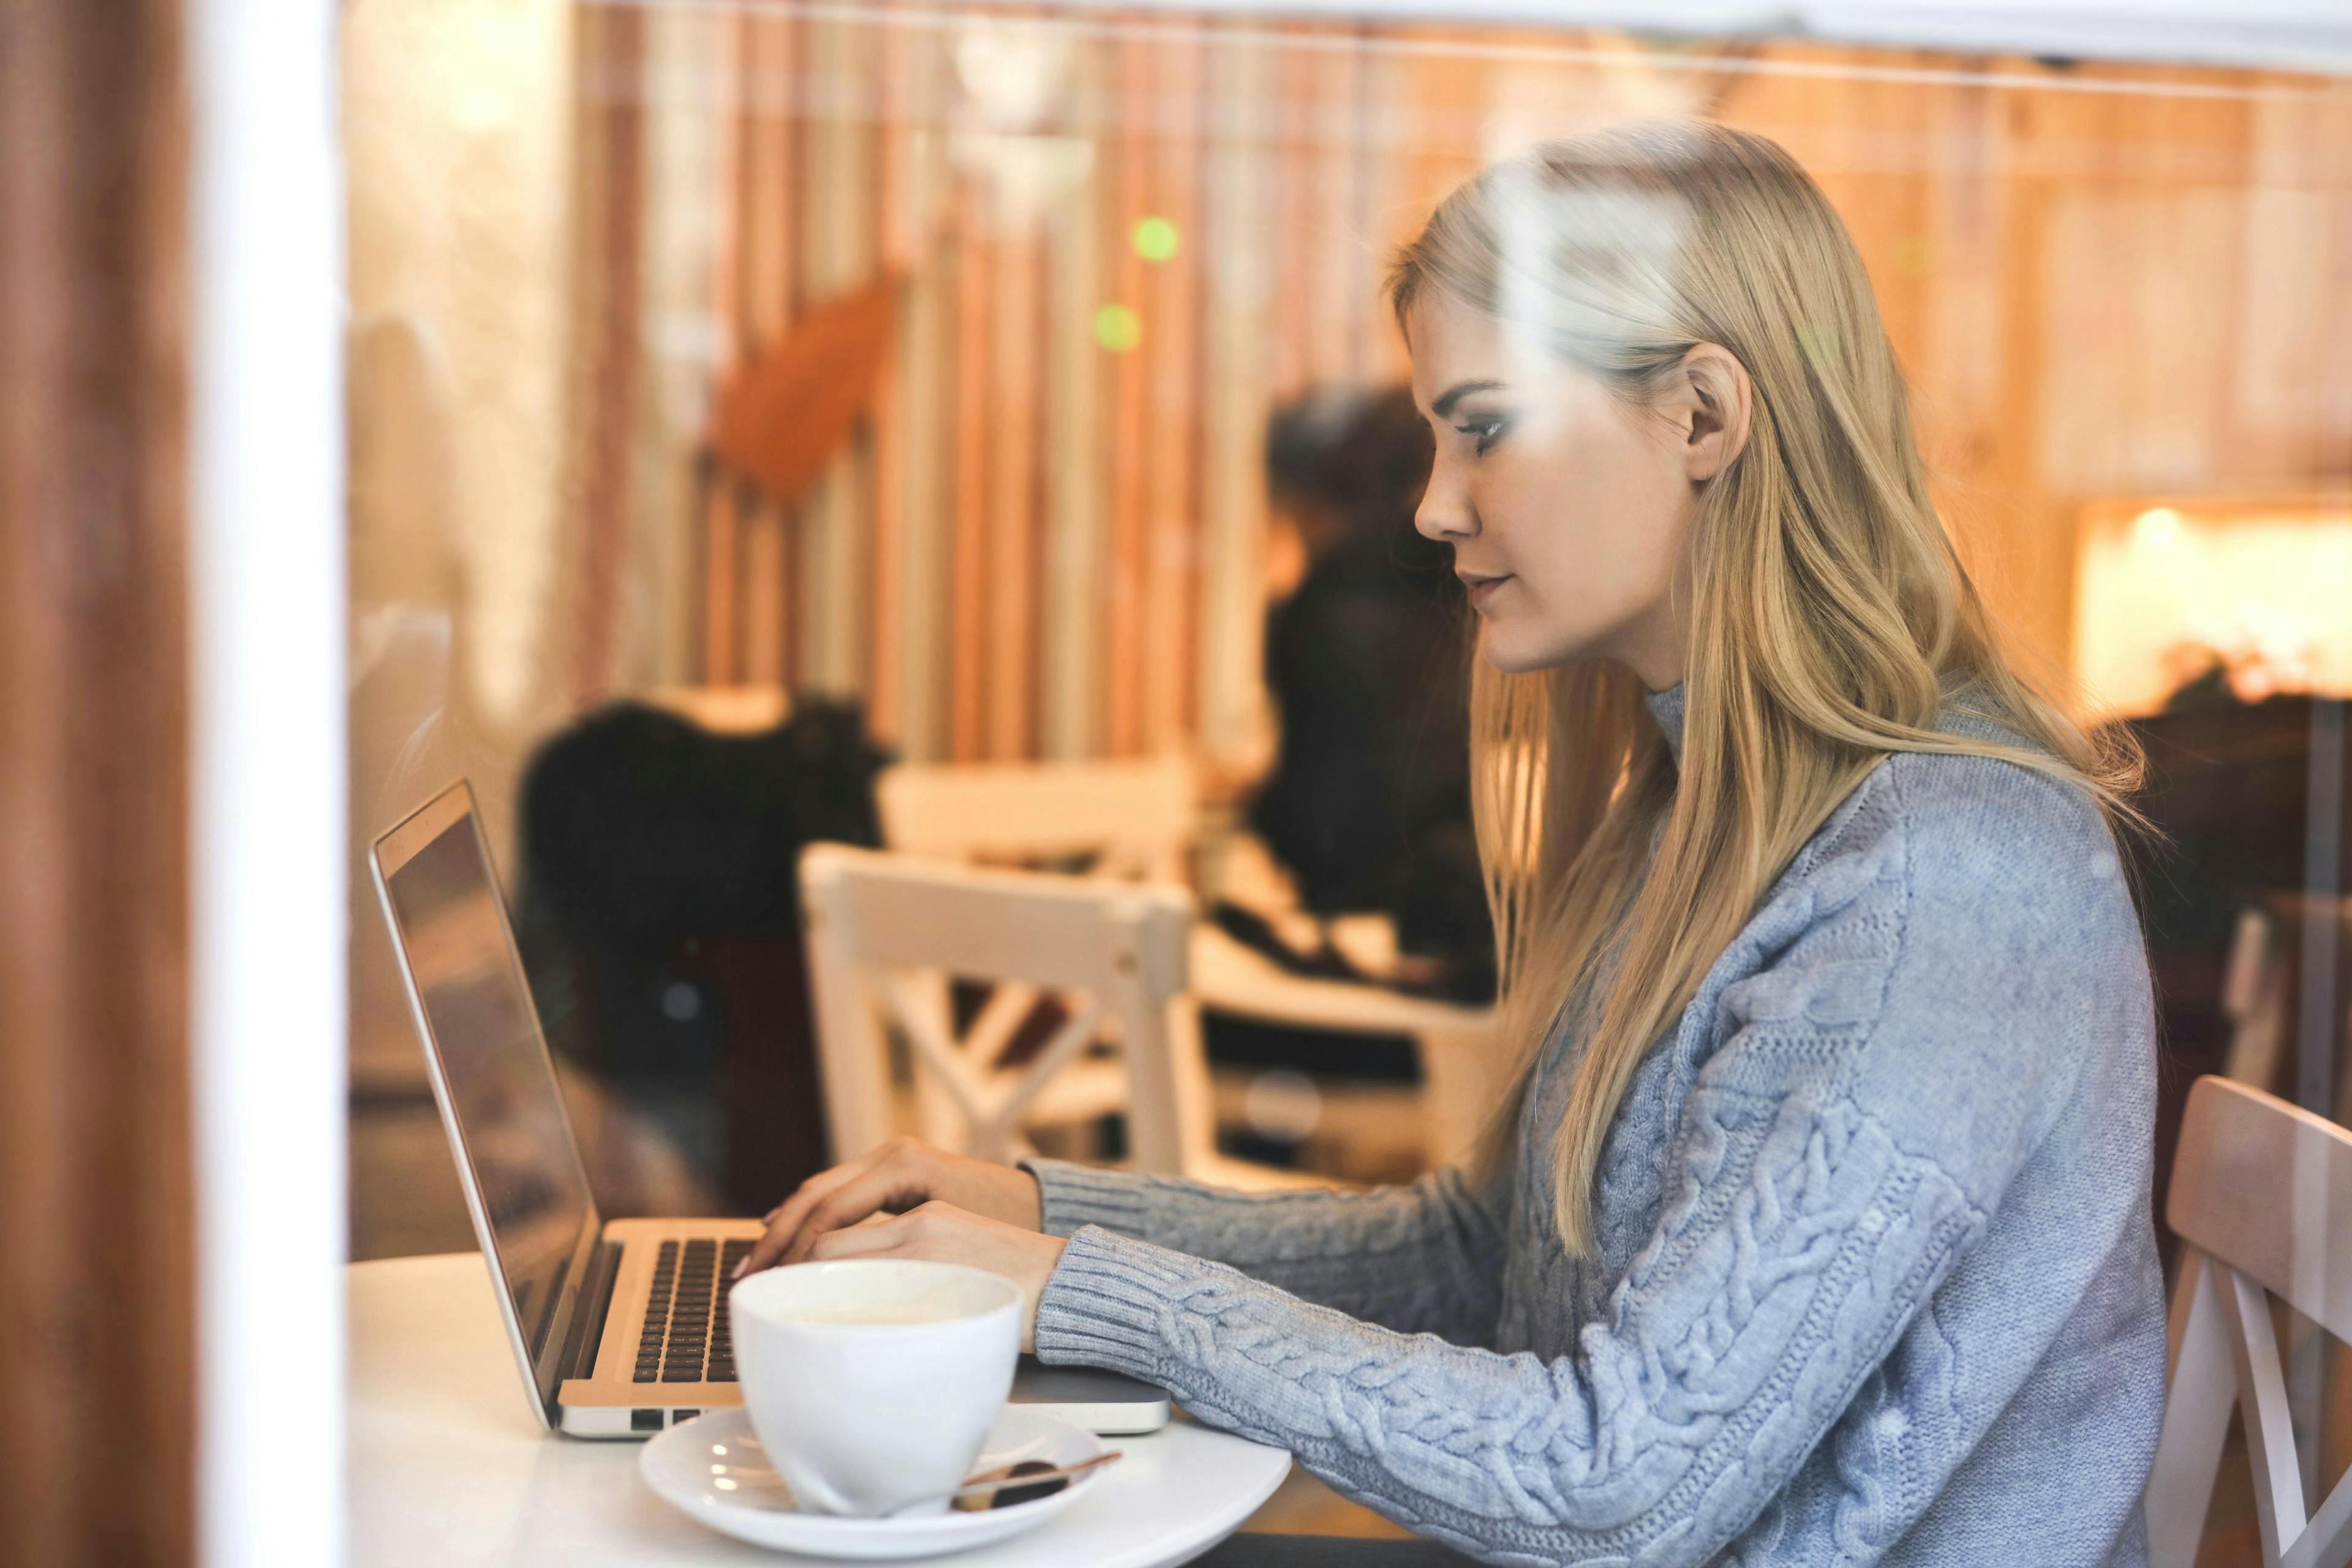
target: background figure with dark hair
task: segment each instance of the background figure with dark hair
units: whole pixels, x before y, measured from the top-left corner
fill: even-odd
[[[1417,533],[1412,519],[1430,468],[1433,437],[1406,388],[1318,390],[1278,410],[1268,426],[1267,461],[1271,499],[1294,526],[1307,562],[1297,589],[1270,611],[1265,670],[1280,726],[1276,763],[1251,807],[1250,823],[1293,877],[1305,907],[1318,916],[1379,910],[1394,918],[1402,952],[1444,962],[1442,990],[1480,1001],[1493,994],[1493,945],[1468,808],[1466,630],[1450,550]]]

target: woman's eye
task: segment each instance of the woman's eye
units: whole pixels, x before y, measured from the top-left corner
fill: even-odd
[[[1482,455],[1491,448],[1507,428],[1507,421],[1498,416],[1466,421],[1455,427],[1463,433],[1475,437],[1475,451]]]

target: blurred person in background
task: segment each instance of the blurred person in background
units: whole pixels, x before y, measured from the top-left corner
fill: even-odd
[[[1461,593],[1447,548],[1417,533],[1412,520],[1430,470],[1432,438],[1408,388],[1316,390],[1278,410],[1268,424],[1266,462],[1271,499],[1295,545],[1297,584],[1267,616],[1265,675],[1279,729],[1275,763],[1250,806],[1249,822],[1293,879],[1304,908],[1319,917],[1373,910],[1393,918],[1401,952],[1437,962],[1437,986],[1480,1001],[1492,994],[1492,941],[1470,819],[1465,638]]]
[[[1714,123],[1658,122],[1597,132],[1492,167],[1445,199],[1392,275],[1419,405],[1437,440],[1418,526],[1450,547],[1482,631],[1470,701],[1476,816],[1502,958],[1501,1040],[1519,1054],[1480,1157],[1403,1188],[1255,1194],[1043,1160],[1002,1168],[903,1142],[813,1178],[777,1209],[749,1265],[858,1256],[937,1258],[993,1268],[1024,1288],[1038,1355],[1156,1379],[1199,1417],[1265,1442],[1424,1539],[1332,1543],[1236,1536],[1203,1563],[1529,1563],[2140,1565],[2147,1556],[2141,1499],[2163,1411],[2168,1335],[2150,1213],[2154,1053],[2148,970],[2117,847],[2135,759],[2095,743],[2018,676],[1933,507],[1898,369],[1861,260],[1821,188],[1773,142]]]

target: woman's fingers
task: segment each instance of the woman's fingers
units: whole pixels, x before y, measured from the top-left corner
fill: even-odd
[[[849,1226],[884,1208],[902,1207],[926,1194],[919,1191],[919,1145],[899,1139],[861,1158],[812,1177],[787,1202],[770,1213],[767,1231],[737,1270],[737,1279],[775,1264],[804,1261],[811,1245],[819,1236]]]
[[[905,1211],[932,1197],[923,1173],[910,1158],[888,1160],[829,1193],[803,1216],[798,1235],[789,1244],[780,1261],[789,1264],[807,1260],[812,1246],[822,1237],[858,1225],[877,1213]]]
[[[905,1243],[915,1222],[912,1215],[903,1215],[886,1220],[834,1230],[813,1237],[804,1260],[819,1261],[888,1253]]]
[[[886,1158],[891,1151],[889,1146],[808,1178],[793,1194],[766,1216],[767,1231],[735,1272],[738,1279],[776,1263],[798,1235],[808,1215],[820,1204]]]

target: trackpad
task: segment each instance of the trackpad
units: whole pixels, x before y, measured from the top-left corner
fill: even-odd
[[[1009,1401],[1035,1408],[1085,1428],[1103,1434],[1132,1434],[1157,1430],[1170,1420],[1170,1396],[1165,1389],[1118,1373],[1080,1366],[1047,1366],[1026,1353],[1020,1358]]]

